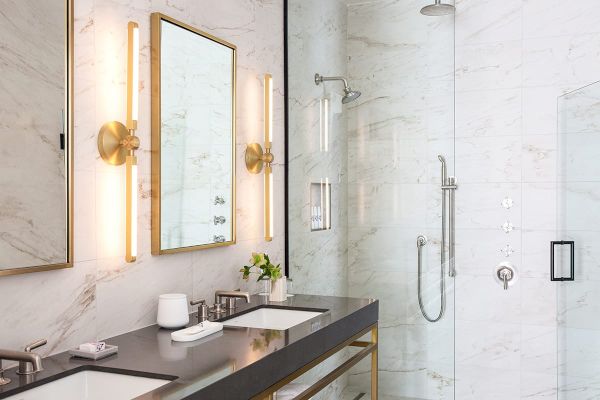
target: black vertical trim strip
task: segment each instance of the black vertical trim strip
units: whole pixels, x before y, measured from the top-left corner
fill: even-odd
[[[289,255],[289,215],[288,211],[289,203],[288,175],[289,161],[289,152],[288,148],[289,138],[289,117],[288,80],[288,0],[283,0],[283,21],[284,55],[284,129],[285,133],[284,138],[284,214],[284,234],[285,248],[284,257],[285,275],[290,278]]]

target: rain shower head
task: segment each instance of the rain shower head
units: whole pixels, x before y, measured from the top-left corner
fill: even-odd
[[[441,3],[441,0],[435,0],[435,3],[424,7],[420,10],[421,14],[428,16],[441,16],[454,14],[455,8],[453,5]]]
[[[344,85],[344,95],[342,99],[342,104],[346,104],[351,102],[358,98],[362,93],[359,91],[352,90],[348,84],[346,79],[342,77],[325,77],[317,73],[316,73],[314,77],[315,84],[318,85],[325,81],[342,81]]]

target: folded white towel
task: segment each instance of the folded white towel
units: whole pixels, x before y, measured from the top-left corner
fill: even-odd
[[[91,353],[97,353],[104,350],[106,346],[105,342],[89,342],[91,343],[86,343],[79,345],[79,350]]]

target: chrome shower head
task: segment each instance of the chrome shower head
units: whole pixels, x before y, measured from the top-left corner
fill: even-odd
[[[349,103],[357,99],[361,94],[361,92],[352,90],[350,87],[348,87],[344,89],[345,94],[343,98],[342,99],[342,103],[345,104]]]
[[[441,0],[435,0],[435,3],[424,7],[420,10],[421,14],[428,16],[441,16],[454,14],[455,8],[453,5],[441,3]]]
[[[342,99],[342,104],[346,104],[358,98],[362,93],[359,91],[352,90],[348,84],[346,79],[342,77],[325,77],[317,73],[316,73],[314,77],[314,81],[316,85],[320,85],[323,81],[342,81],[344,85],[344,95]]]

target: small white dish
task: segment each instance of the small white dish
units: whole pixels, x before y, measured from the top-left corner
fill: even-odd
[[[77,349],[73,349],[69,350],[69,354],[75,357],[77,357],[94,360],[94,361],[102,359],[107,357],[118,352],[118,346],[114,345],[109,345],[107,344],[104,350],[97,352],[90,352],[84,351]]]

